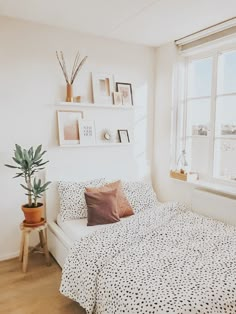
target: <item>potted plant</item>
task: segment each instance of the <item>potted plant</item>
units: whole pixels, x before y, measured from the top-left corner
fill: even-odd
[[[23,177],[25,181],[25,186],[24,184],[20,184],[27,192],[26,194],[28,198],[28,203],[21,206],[25,216],[25,222],[29,224],[33,224],[40,223],[41,221],[43,210],[43,204],[38,202],[38,200],[46,190],[48,186],[51,182],[47,182],[43,184],[41,180],[36,178],[36,173],[44,169],[44,165],[49,161],[43,161],[43,156],[46,151],[42,151],[42,145],[40,145],[34,150],[33,146],[29,149],[22,149],[22,147],[16,144],[15,147],[13,159],[16,165],[4,164],[10,168],[17,169],[17,173],[13,178]]]

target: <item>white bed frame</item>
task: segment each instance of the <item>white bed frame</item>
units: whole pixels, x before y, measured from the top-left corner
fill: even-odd
[[[46,193],[46,213],[45,213],[48,224],[48,228],[47,237],[49,250],[60,266],[63,267],[66,258],[73,243],[57,224],[56,221],[59,210],[59,198],[57,188],[57,182],[61,180],[64,181],[84,181],[92,179],[104,177],[108,179],[121,179],[132,180],[137,179],[137,169],[136,164],[132,156],[132,152],[128,151],[117,151],[116,156],[120,161],[120,163],[114,163],[108,153],[109,148],[105,148],[103,160],[95,160],[96,156],[86,154],[86,158],[83,156],[83,163],[74,157],[74,161],[70,158],[74,155],[68,151],[63,151],[64,158],[54,158],[54,156],[49,156],[50,162],[47,168],[46,176],[46,180],[52,182],[49,187]],[[109,160],[104,159],[109,157]],[[79,151],[83,154],[84,152]]]

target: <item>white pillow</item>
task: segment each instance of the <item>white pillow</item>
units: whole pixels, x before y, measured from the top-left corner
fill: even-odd
[[[141,181],[122,181],[122,184],[123,190],[125,194],[135,213],[137,213],[147,208],[149,208],[157,206],[160,204],[158,200],[155,192],[151,184]]]
[[[85,198],[84,194],[85,190],[85,187],[99,187],[105,184],[105,178],[91,180],[83,182],[76,182],[58,181],[58,189],[60,201],[60,213],[62,221],[70,220],[74,219],[87,218],[87,207]]]

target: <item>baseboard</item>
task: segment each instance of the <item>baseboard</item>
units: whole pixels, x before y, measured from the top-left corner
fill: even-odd
[[[0,261],[2,261],[14,258],[18,256],[19,256],[19,251],[15,251],[17,252],[13,252],[8,254],[0,255]]]

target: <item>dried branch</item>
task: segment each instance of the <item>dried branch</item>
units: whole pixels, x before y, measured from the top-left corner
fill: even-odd
[[[61,58],[63,63],[63,67],[65,71],[66,79],[66,81],[70,83],[71,84],[71,82],[69,82],[68,76],[67,72],[66,65],[64,58],[63,52],[61,50]]]
[[[72,79],[74,75],[75,71],[77,67],[80,56],[79,51],[78,51],[75,58],[74,63],[71,74],[71,82],[72,80]]]
[[[69,84],[69,83],[68,79],[67,74],[66,74],[61,61],[59,57],[58,53],[56,50],[56,55],[61,68],[65,79],[67,84]]]
[[[72,85],[78,73],[82,66],[85,62],[88,57],[89,56],[85,56],[76,69],[73,77],[72,78],[71,83]]]
[[[85,62],[87,58],[87,56],[84,57],[80,63],[79,62],[80,55],[78,50],[75,58],[71,74],[70,82],[68,76],[66,65],[66,64],[63,53],[64,52],[60,51],[60,56],[56,50],[56,55],[60,66],[62,70],[65,80],[67,84],[73,84],[73,83],[81,68]]]

